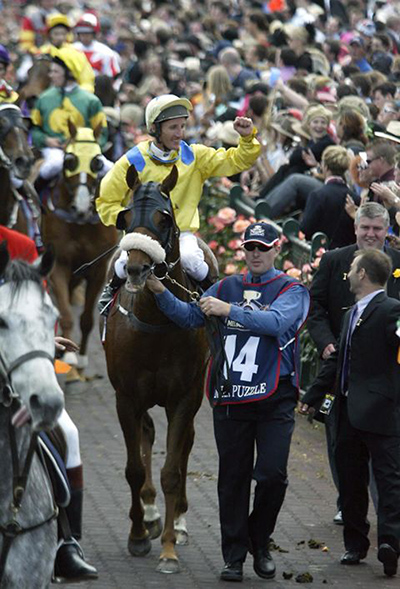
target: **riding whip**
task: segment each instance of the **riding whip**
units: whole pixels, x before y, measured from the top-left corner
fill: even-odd
[[[119,247],[119,244],[116,244],[98,256],[90,262],[84,264],[74,271],[73,274],[75,276],[82,274],[89,268],[96,263]]]

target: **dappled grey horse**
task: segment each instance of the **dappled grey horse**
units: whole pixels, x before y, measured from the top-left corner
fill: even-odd
[[[52,256],[45,254],[37,269],[21,261],[9,261],[7,250],[1,244],[0,249],[0,483],[0,588],[5,589],[44,589],[50,585],[57,544],[57,510],[54,504],[49,480],[36,451],[36,437],[38,431],[52,429],[63,407],[63,394],[56,380],[53,363],[55,349],[54,338],[54,328],[58,314],[43,286],[43,276],[51,270]],[[22,404],[27,408],[31,422],[16,428],[12,418]]]

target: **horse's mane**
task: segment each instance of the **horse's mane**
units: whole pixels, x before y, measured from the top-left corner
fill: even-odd
[[[22,260],[15,259],[9,262],[2,276],[5,282],[12,282],[15,289],[17,292],[26,281],[32,281],[38,285],[42,285],[43,278],[36,267]]]

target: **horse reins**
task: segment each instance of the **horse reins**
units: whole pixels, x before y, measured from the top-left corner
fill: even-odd
[[[21,507],[29,476],[34,454],[37,447],[37,432],[31,433],[28,451],[23,465],[20,464],[15,429],[12,423],[12,411],[13,405],[17,404],[19,397],[13,390],[10,378],[11,373],[27,361],[38,357],[42,357],[50,360],[53,364],[53,357],[47,352],[40,350],[33,350],[17,358],[8,365],[6,363],[0,351],[0,375],[4,383],[2,393],[0,399],[0,403],[7,408],[9,413],[8,426],[12,462],[13,476],[13,481],[12,500],[9,508],[12,513],[12,518],[5,524],[0,524],[0,530],[4,539],[0,559],[0,585],[4,574],[7,558],[12,544],[15,538],[19,535],[36,529],[56,518],[58,514],[58,508],[54,503],[52,512],[45,520],[28,527],[22,527],[16,519]],[[4,396],[4,391],[8,391],[8,397]]]

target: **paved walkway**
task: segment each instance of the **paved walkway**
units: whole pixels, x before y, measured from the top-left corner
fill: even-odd
[[[189,510],[187,518],[190,536],[190,545],[178,548],[182,573],[174,575],[161,575],[156,569],[160,548],[159,540],[154,541],[152,551],[145,559],[132,558],[127,551],[127,541],[130,524],[128,513],[130,502],[128,487],[124,477],[125,453],[123,438],[117,421],[113,391],[106,375],[104,356],[95,333],[92,337],[89,373],[102,376],[80,387],[80,393],[66,386],[66,406],[80,431],[86,486],[83,545],[87,557],[99,570],[99,581],[81,584],[80,588],[105,589],[186,589],[227,587],[218,578],[222,563],[219,540],[219,526],[216,487],[217,457],[213,438],[210,407],[204,402],[196,420],[196,438],[189,465],[188,486]],[[324,432],[321,426],[309,424],[304,417],[298,416],[290,459],[289,488],[273,539],[282,551],[273,552],[277,567],[276,579],[266,582],[253,573],[251,557],[245,563],[243,588],[247,589],[264,587],[277,588],[296,587],[295,576],[307,572],[312,574],[314,588],[335,587],[342,589],[394,588],[399,586],[399,579],[384,577],[381,564],[376,560],[376,530],[374,513],[370,513],[372,546],[365,562],[356,568],[339,565],[338,560],[342,552],[342,528],[331,523],[335,512],[335,491],[331,482],[325,454]],[[158,472],[163,462],[165,453],[166,422],[162,410],[156,408],[152,413],[157,430],[154,457],[154,478],[156,486],[160,489]],[[328,550],[312,549],[308,546],[309,539],[325,543]],[[159,493],[159,509],[163,511],[162,494]],[[294,575],[289,579],[284,579],[284,575]]]

